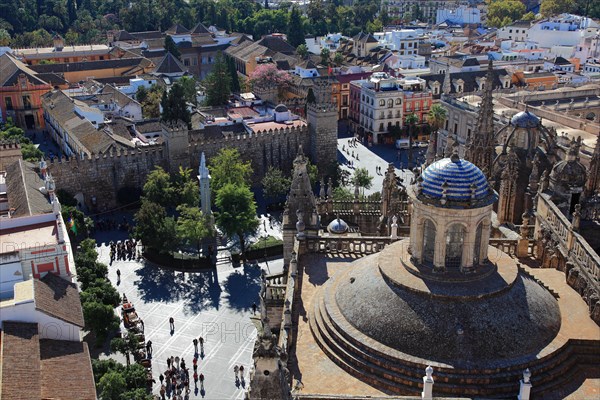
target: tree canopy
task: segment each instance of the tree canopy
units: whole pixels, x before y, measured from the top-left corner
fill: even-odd
[[[211,235],[211,229],[207,218],[198,207],[193,207],[182,205],[177,208],[180,214],[177,220],[177,234],[179,239],[184,242],[195,245],[197,249],[200,253],[201,244],[202,240]]]
[[[220,229],[229,236],[237,235],[238,237],[242,254],[244,254],[246,249],[245,242],[245,236],[254,233],[259,225],[259,221],[256,215],[256,204],[252,193],[246,185],[239,186],[229,183],[218,190],[216,198],[216,205],[219,210],[216,215],[216,222]]]
[[[362,191],[361,195],[364,195],[364,190],[372,188],[373,177],[369,173],[368,168],[357,168],[354,173],[352,180],[352,184],[359,187]]]
[[[526,11],[525,5],[519,0],[488,0],[488,14],[487,12],[488,25],[495,27],[501,27],[509,24],[516,20],[520,19],[525,13]]]
[[[231,184],[239,186],[244,185],[249,185],[251,176],[253,172],[250,162],[246,162],[242,161],[238,150],[234,148],[222,148],[217,155],[209,159],[209,167],[211,174],[211,186],[214,194],[227,184]]]
[[[215,58],[215,62],[212,70],[205,79],[204,84],[206,91],[206,103],[210,106],[214,106],[227,104],[231,93],[231,76],[230,69],[225,58],[221,52],[218,52]]]
[[[305,37],[303,21],[302,17],[302,13],[299,8],[295,4],[291,8],[289,15],[289,20],[287,32],[287,39],[290,45],[297,47],[305,43]]]
[[[271,165],[262,180],[263,191],[265,198],[275,200],[285,195],[289,191],[291,182],[290,178],[284,176],[281,170],[272,166]]]
[[[173,122],[182,121],[189,126],[191,122],[191,115],[187,107],[185,91],[183,86],[178,82],[174,83],[168,93],[167,92],[163,92],[161,103],[162,111],[161,120],[168,122]]]
[[[291,76],[285,71],[279,70],[275,64],[268,63],[259,65],[250,75],[250,83],[255,87],[265,87],[270,85],[274,85],[278,87],[283,87],[288,86],[291,82]]]
[[[164,47],[167,53],[171,53],[173,56],[179,60],[181,60],[181,53],[177,45],[173,39],[170,35],[166,35],[165,38],[164,43]]]

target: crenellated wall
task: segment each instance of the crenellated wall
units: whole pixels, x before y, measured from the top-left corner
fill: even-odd
[[[127,187],[141,188],[149,172],[159,165],[168,168],[162,145],[145,149],[141,149],[130,151],[123,150],[109,154],[86,156],[82,159],[76,158],[70,158],[53,159],[48,164],[49,170],[53,177],[58,188],[63,189],[74,195],[82,192],[86,204],[91,210],[102,211],[116,205],[117,192],[120,188]],[[96,199],[96,205],[91,201],[94,195]]]

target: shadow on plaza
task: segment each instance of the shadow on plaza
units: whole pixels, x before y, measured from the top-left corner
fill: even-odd
[[[161,268],[146,261],[143,266],[136,271],[138,278],[134,283],[140,294],[141,299],[145,302],[157,302],[170,303],[184,300],[184,313],[195,314],[205,309],[212,308],[218,309],[220,305],[221,288],[218,282],[216,269],[194,273],[185,273]]]
[[[255,264],[244,264],[242,271],[236,270],[228,276],[223,285],[224,289],[227,294],[226,298],[231,308],[240,311],[247,311],[251,309],[253,303],[258,304],[259,298],[259,294],[261,283],[261,268]]]

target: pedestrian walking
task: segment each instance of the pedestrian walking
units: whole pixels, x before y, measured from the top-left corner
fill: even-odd
[[[162,373],[159,375],[159,379],[161,383],[162,386],[164,379],[164,375]]]
[[[198,379],[198,375],[197,372],[194,372],[193,377],[195,385],[197,386]]]
[[[153,355],[152,354],[152,341],[148,341],[146,344],[146,349],[149,356]]]
[[[167,359],[167,366],[169,370],[171,367],[171,359],[169,356]]]
[[[170,326],[170,330],[173,331],[174,331],[174,319],[175,318],[171,317],[169,319]]]
[[[256,314],[257,306],[255,302],[253,302],[252,306],[253,314]]]
[[[240,377],[243,381],[244,377],[244,367],[242,364],[239,368]]]
[[[193,340],[194,350],[195,354],[199,353],[198,352],[198,341],[195,337]]]
[[[238,375],[239,369],[238,365],[235,365],[233,369],[234,369],[234,373],[236,381],[238,379]]]
[[[203,387],[204,379],[205,379],[203,374],[202,373],[199,375],[199,379],[201,386],[201,390],[204,390],[204,385]]]
[[[202,336],[200,336],[199,338],[200,348],[202,353],[204,349],[203,347],[204,345],[204,340]]]
[[[121,273],[120,269],[117,269],[116,274],[117,272],[118,281],[122,280],[121,279]]]

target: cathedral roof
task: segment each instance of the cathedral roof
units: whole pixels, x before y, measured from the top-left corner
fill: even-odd
[[[346,222],[338,217],[329,223],[327,228],[328,232],[336,234],[342,234],[347,232],[348,230],[348,226]]]
[[[476,166],[469,162],[454,155],[450,158],[445,158],[434,163],[427,168],[422,175],[422,193],[429,198],[442,199],[445,191],[446,199],[450,201],[460,201],[481,200],[489,196],[491,191],[486,178],[482,171]],[[476,192],[472,198],[473,189]]]
[[[527,110],[518,113],[514,115],[511,119],[511,124],[520,128],[534,128],[540,126],[540,119],[534,114]]]

